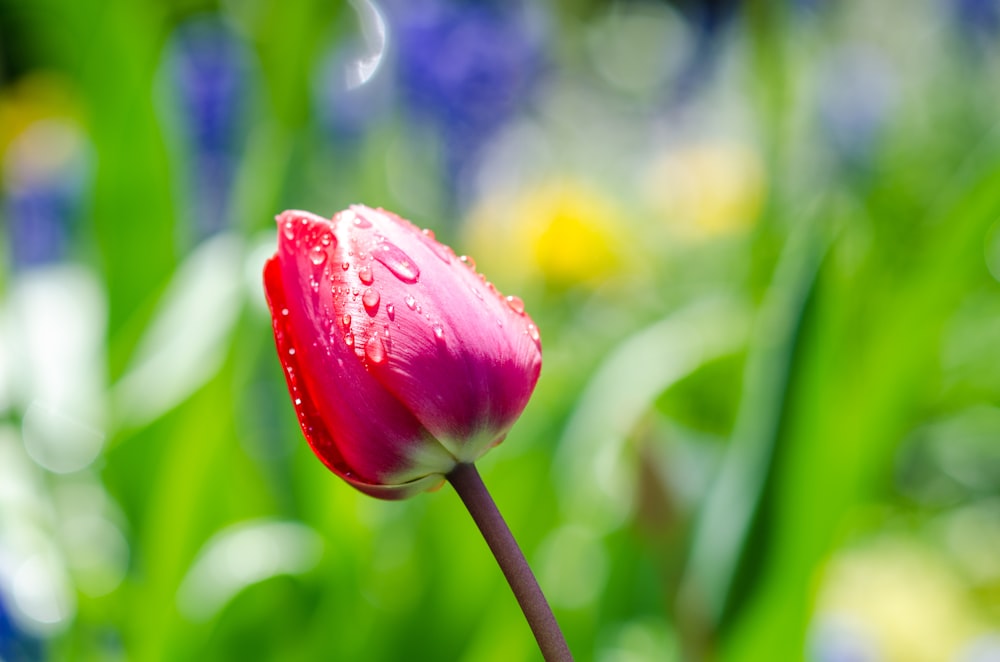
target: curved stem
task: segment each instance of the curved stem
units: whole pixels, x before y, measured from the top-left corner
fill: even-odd
[[[457,465],[447,476],[480,530],[507,580],[531,628],[544,658],[548,662],[572,662],[572,655],[550,608],[526,560],[482,480],[473,463],[463,463]]]

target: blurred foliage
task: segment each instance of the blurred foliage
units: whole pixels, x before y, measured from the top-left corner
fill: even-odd
[[[1000,5],[995,0],[666,2],[473,3],[456,0],[317,2],[0,0],[0,642],[0,660],[535,660],[535,644],[492,558],[450,487],[397,504],[358,495],[326,471],[302,441],[275,356],[259,276],[274,245],[272,217],[286,207],[330,214],[354,201],[386,207],[427,227],[477,263],[503,291],[520,295],[543,333],[545,363],[535,397],[507,441],[479,463],[484,477],[539,576],[578,660],[983,662],[1000,656],[1000,133]]]

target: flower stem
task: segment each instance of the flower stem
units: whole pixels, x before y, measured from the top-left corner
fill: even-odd
[[[548,662],[572,662],[572,655],[552,612],[523,554],[494,502],[474,464],[461,462],[447,475],[447,479],[453,486],[477,525],[494,555],[520,606],[535,637],[544,658]]]

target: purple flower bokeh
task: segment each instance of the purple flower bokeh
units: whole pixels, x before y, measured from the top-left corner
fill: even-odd
[[[400,91],[415,119],[430,122],[440,133],[444,144],[446,176],[454,185],[482,147],[500,128],[525,108],[544,73],[546,64],[545,17],[526,3],[512,2],[465,3],[446,0],[420,0],[411,2],[394,2],[388,10],[395,37],[395,55],[397,78]]]
[[[18,271],[58,263],[66,259],[73,237],[74,227],[82,210],[88,169],[85,137],[74,124],[59,120],[40,120],[27,128],[15,138],[4,157],[3,182],[3,210],[6,221],[12,269]]]
[[[172,38],[168,63],[170,84],[193,165],[190,175],[190,183],[193,193],[193,211],[194,231],[199,238],[213,234],[227,226],[229,205],[238,157],[246,132],[245,108],[249,95],[249,57],[245,46],[235,33],[215,17],[204,17],[191,20],[177,27]]]

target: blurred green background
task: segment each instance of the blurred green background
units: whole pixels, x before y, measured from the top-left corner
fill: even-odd
[[[995,0],[559,1],[550,2],[187,0],[0,0],[0,660],[457,660],[487,662],[540,659],[527,626],[484,543],[450,487],[397,504],[358,495],[322,467],[302,440],[275,355],[259,274],[274,245],[273,215],[288,207],[329,215],[353,201],[395,210],[466,254],[506,293],[521,295],[544,336],[544,368],[534,398],[507,441],[478,465],[534,568],[579,661],[996,662],[1000,657],[1000,6]]]

